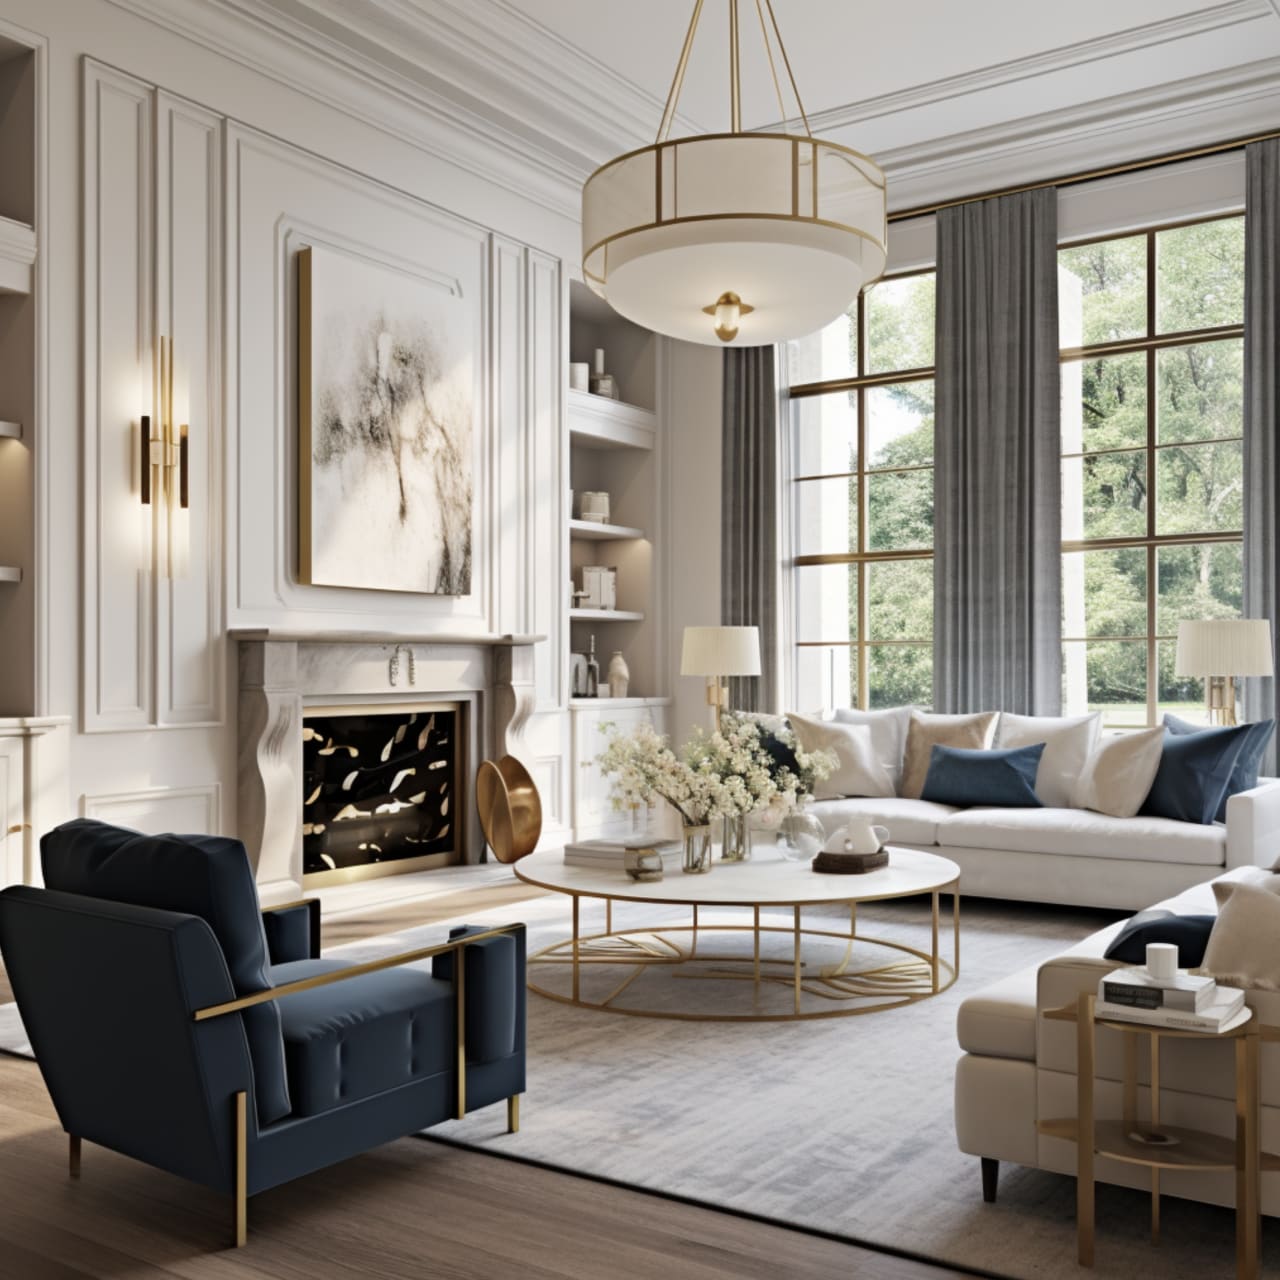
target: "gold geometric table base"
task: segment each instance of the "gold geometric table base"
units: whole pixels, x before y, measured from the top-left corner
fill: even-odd
[[[862,1015],[907,1005],[938,995],[953,985],[959,974],[959,890],[956,884],[932,893],[932,952],[857,932],[856,904],[851,904],[848,930],[821,929],[803,926],[796,906],[791,927],[760,923],[760,908],[755,908],[750,924],[701,924],[695,907],[692,924],[612,931],[612,910],[607,911],[605,932],[579,934],[579,902],[574,897],[573,937],[547,946],[529,957],[530,970],[550,965],[570,969],[571,995],[552,990],[529,978],[529,991],[560,1003],[627,1016],[717,1022],[797,1021]],[[791,987],[794,996],[791,1011],[700,1012],[690,1010],[617,1005],[616,1000],[648,971],[667,969],[675,980],[735,980],[751,984],[754,993],[766,985]],[[590,999],[581,992],[582,972],[601,966],[615,966],[627,971],[602,999]],[[745,932],[753,937],[752,955],[719,954],[699,948],[704,936]],[[804,960],[803,940],[818,938],[846,943],[842,960],[816,968]],[[939,956],[939,892],[952,894],[952,959]],[[855,946],[887,949],[902,956],[871,967],[851,968]],[[761,956],[761,934],[790,936],[793,946],[789,959]],[[830,1008],[804,1009],[802,1005],[805,995],[828,1001]],[[669,935],[692,935],[686,947]]]

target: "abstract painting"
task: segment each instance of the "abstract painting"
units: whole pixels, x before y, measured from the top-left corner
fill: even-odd
[[[473,495],[473,375],[471,315],[464,301],[433,281],[314,245],[299,252],[299,580],[306,584],[461,596],[471,592]]]

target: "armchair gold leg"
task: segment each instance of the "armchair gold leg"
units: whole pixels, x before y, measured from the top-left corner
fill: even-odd
[[[81,1138],[76,1135],[69,1135],[69,1174],[72,1179],[79,1179],[81,1174]]]
[[[243,1090],[235,1095],[235,1143],[234,1156],[235,1162],[234,1185],[234,1243],[237,1248],[245,1246],[247,1234],[247,1094]]]
[[[508,1132],[513,1134],[519,1131],[520,1117],[520,1094],[510,1096],[507,1100],[507,1112]]]

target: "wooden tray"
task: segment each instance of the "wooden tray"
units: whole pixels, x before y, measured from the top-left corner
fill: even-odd
[[[811,867],[815,872],[831,874],[863,874],[887,866],[889,862],[889,854],[887,848],[883,848],[877,852],[870,854],[861,854],[849,852],[821,852],[815,858]]]

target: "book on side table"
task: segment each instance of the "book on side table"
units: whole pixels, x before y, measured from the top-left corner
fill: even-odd
[[[1242,990],[1218,985],[1212,977],[1191,974],[1177,968],[1177,949],[1169,944],[1151,944],[1147,949],[1147,966],[1118,969],[1104,976],[1099,984],[1095,1015],[1101,1019],[1140,1023],[1144,1025],[1219,1034],[1233,1029],[1247,1018]]]

